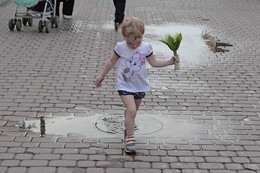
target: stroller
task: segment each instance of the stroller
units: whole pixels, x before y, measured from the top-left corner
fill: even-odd
[[[9,20],[9,28],[12,32],[16,26],[17,31],[21,31],[22,27],[22,23],[25,27],[27,24],[31,27],[33,23],[33,19],[40,19],[38,23],[38,28],[39,32],[43,32],[44,28],[45,28],[46,33],[49,33],[52,27],[58,27],[59,25],[59,18],[56,14],[56,0],[13,0],[16,5],[17,3],[14,14],[12,19]],[[18,13],[18,7],[21,6],[26,7],[26,12],[22,13]]]

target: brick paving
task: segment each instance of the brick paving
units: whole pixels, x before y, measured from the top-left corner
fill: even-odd
[[[200,63],[182,62],[180,71],[175,71],[170,68],[149,69],[151,89],[141,106],[138,116],[145,115],[157,115],[173,121],[180,127],[182,123],[187,123],[196,128],[184,133],[177,128],[168,134],[174,134],[174,138],[157,135],[137,135],[137,145],[138,151],[135,157],[124,154],[122,136],[107,134],[107,137],[95,137],[91,134],[78,134],[70,133],[65,136],[48,134],[43,137],[38,133],[17,127],[19,123],[30,118],[45,116],[76,116],[109,115],[120,114],[124,109],[115,89],[115,69],[108,75],[102,88],[95,88],[93,82],[113,50],[115,43],[122,40],[121,35],[112,29],[114,8],[111,0],[76,0],[73,19],[69,21],[61,19],[60,28],[53,28],[50,33],[39,33],[36,19],[32,27],[24,26],[21,32],[8,30],[8,21],[12,17],[15,7],[14,3],[2,0],[0,6],[0,141],[0,173],[82,173],[216,173],[249,173],[260,172],[260,63],[259,59],[260,53],[260,0],[181,0],[132,0],[127,2],[126,16],[134,16],[142,18],[147,25],[160,25],[166,22],[189,25],[204,26],[210,33],[221,41],[233,44],[226,53],[214,53],[209,51],[202,55]]]

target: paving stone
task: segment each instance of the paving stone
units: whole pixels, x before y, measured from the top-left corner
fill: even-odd
[[[13,173],[26,173],[27,172],[27,168],[25,167],[10,167],[9,169],[8,167],[8,172]]]
[[[190,151],[180,151],[177,150],[173,151],[168,151],[168,155],[171,156],[192,156],[192,152]]]
[[[260,168],[259,164],[245,164],[243,165],[245,169],[253,170],[257,171],[255,170],[259,171],[260,169]]]
[[[133,173],[133,170],[128,168],[107,168],[106,171],[106,173]]]
[[[14,141],[19,142],[30,142],[31,140],[31,138],[29,137],[17,136],[19,137],[15,137]]]
[[[95,161],[78,161],[77,164],[78,167],[82,167],[86,168],[91,167],[95,167],[96,163],[95,165]]]
[[[63,148],[65,144],[66,143],[49,143],[45,142],[47,143],[43,142],[45,143],[40,143],[39,148]]]
[[[56,138],[51,138],[47,137],[41,138],[42,137],[37,138],[39,137],[34,137],[33,139],[32,137],[32,142],[37,142],[46,143],[44,142],[48,143],[51,142],[55,142],[56,140]]]
[[[181,171],[184,173],[209,173],[209,171],[207,170],[191,169],[185,169]]]
[[[0,153],[2,153],[7,152],[8,148],[6,147],[0,147]]]
[[[163,170],[163,173],[180,173],[182,171],[175,169],[176,170],[172,169],[167,169]]]
[[[24,153],[25,152],[25,148],[18,148],[12,147],[14,148],[9,148],[8,151],[8,153]]]
[[[218,169],[224,169],[225,168],[224,164],[220,163],[198,163],[198,167],[201,169],[207,169],[211,170]]]
[[[159,169],[135,169],[135,173],[161,173],[161,170]]]
[[[14,137],[10,136],[0,136],[0,141],[3,142],[12,142],[14,139]]]
[[[8,159],[8,160],[13,159],[13,158],[15,155],[16,154],[8,153],[1,153],[1,157],[0,155],[1,160]]]
[[[76,143],[66,143],[65,148],[89,148],[90,146],[90,144],[84,143],[78,143],[74,142]]]
[[[171,169],[193,169],[197,168],[197,164],[193,163],[170,163]]]
[[[32,173],[36,172],[41,173],[56,173],[56,168],[54,167],[31,167],[29,168],[28,169],[28,173]]]
[[[229,163],[225,164],[225,165],[228,170],[243,170],[244,168],[242,164],[232,163]]]
[[[97,161],[100,160],[106,160],[106,156],[104,155],[90,155],[89,158],[89,160]]]
[[[170,120],[177,124],[173,134],[158,135],[161,131],[149,134],[136,135],[137,151],[135,156],[125,154],[122,134],[107,134],[98,130],[96,136],[90,132],[83,134],[71,132],[62,136],[48,134],[42,137],[40,133],[30,129],[22,129],[18,127],[18,123],[38,117],[94,117],[102,115],[122,115],[124,107],[116,90],[116,67],[107,75],[101,88],[95,88],[94,83],[96,77],[113,51],[116,43],[123,40],[120,32],[114,32],[113,21],[115,8],[112,1],[104,0],[79,0],[75,1],[73,16],[69,21],[60,17],[60,28],[52,28],[50,33],[38,33],[38,19],[34,20],[32,28],[24,25],[19,33],[16,29],[11,32],[8,28],[8,22],[14,14],[15,2],[0,0],[0,10],[1,20],[0,31],[0,116],[0,173],[18,172],[97,173],[123,172],[128,173],[146,172],[171,173],[187,173],[191,172],[204,173],[243,173],[260,172],[259,166],[260,112],[259,99],[260,95],[259,62],[259,1],[255,0],[248,1],[238,0],[225,1],[221,0],[194,1],[184,0],[180,1],[172,0],[157,1],[133,0],[126,2],[126,17],[133,16],[142,18],[146,26],[145,40],[152,40],[153,52],[158,59],[164,59],[171,56],[172,52],[162,49],[156,42],[162,37],[156,34],[157,30],[150,34],[149,30],[151,26],[156,27],[162,26],[167,29],[166,25],[183,26],[194,26],[206,31],[219,41],[230,43],[232,47],[220,47],[230,51],[224,52],[214,52],[207,50],[199,52],[198,59],[190,59],[198,56],[193,53],[189,56],[185,56],[185,51],[180,46],[181,70],[177,71],[173,70],[171,66],[163,68],[152,68],[149,64],[147,69],[151,88],[139,108],[138,115],[154,115],[159,118]],[[190,123],[189,130],[181,132],[181,124]],[[183,30],[183,44],[187,41],[185,30]],[[191,43],[191,51],[196,49],[196,43]],[[94,123],[92,127],[85,127],[96,129]]]
[[[39,153],[41,154],[34,154],[33,157],[34,159],[38,160],[42,159],[40,160],[56,160],[61,159],[61,154],[47,154],[41,153],[43,154]]]
[[[53,153],[58,154],[74,154],[78,153],[78,149],[72,148],[74,149],[66,149],[62,148],[64,149],[55,149],[54,148]]]
[[[14,158],[14,159],[19,160],[24,160],[29,159],[27,160],[32,160],[33,156],[32,154],[28,154],[24,153],[25,154],[16,154]]]
[[[97,161],[96,163],[96,167],[106,168],[110,167],[117,168],[122,168],[123,167],[123,163],[120,162],[116,160],[113,160],[109,161]]]
[[[170,167],[171,166],[167,163],[152,163],[152,168],[155,169],[169,169]]]
[[[84,173],[87,171],[85,169],[77,168],[73,168],[59,167],[57,173],[71,173],[75,172],[80,173]]]
[[[113,143],[119,143],[123,142],[121,138],[103,138],[99,139],[99,142],[102,143],[110,143],[108,144]]]
[[[26,152],[28,153],[39,154],[51,154],[52,153],[52,149],[40,148],[28,148]]]
[[[81,149],[80,152],[80,154],[93,154],[91,155],[96,154],[97,154],[97,150],[95,149]]]
[[[232,173],[235,173],[237,171],[227,170],[212,170],[209,172],[216,173],[230,173],[228,172]]]
[[[87,171],[87,173],[103,173],[106,171],[102,168],[88,168]]]
[[[202,157],[179,157],[179,162],[186,163],[200,163],[205,162],[205,159]]]
[[[219,155],[218,152],[214,151],[194,151],[194,155],[197,156],[214,156],[212,157],[217,156]]]
[[[87,160],[87,157],[89,156],[85,155],[73,154],[62,154],[62,155],[61,159],[64,160]]]
[[[136,168],[134,169],[143,168],[150,168],[151,166],[149,162],[136,162],[132,161],[134,162],[125,162],[125,166],[123,167],[130,168]]]
[[[1,164],[1,166],[6,167],[14,167],[19,166],[20,161],[18,160],[3,160]]]
[[[49,162],[49,166],[58,167],[75,167],[76,165],[76,161],[72,160],[52,160]]]
[[[167,152],[162,150],[151,150],[151,156],[167,156]]]
[[[28,167],[41,166],[45,166],[43,167],[48,166],[48,161],[46,160],[22,160],[20,164],[20,166]]]
[[[228,157],[207,157],[205,158],[206,162],[210,163],[214,162],[215,163],[231,163],[232,162],[230,158]]]

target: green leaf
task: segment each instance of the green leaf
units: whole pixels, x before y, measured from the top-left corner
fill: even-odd
[[[174,51],[175,40],[174,37],[173,37],[169,35],[168,36],[168,41],[167,39],[168,43],[168,44],[171,50]]]
[[[180,45],[179,39],[178,41],[177,39],[174,45],[174,50],[177,51]]]
[[[164,40],[158,40],[167,45],[169,44]]]
[[[180,33],[176,38],[177,41],[178,39],[181,43],[182,39],[182,34]]]
[[[175,42],[173,47],[174,51],[177,51],[180,45],[182,38],[181,32],[179,35],[175,35]]]
[[[172,45],[168,43],[168,37],[166,37],[165,40],[158,40],[165,44],[172,50]]]

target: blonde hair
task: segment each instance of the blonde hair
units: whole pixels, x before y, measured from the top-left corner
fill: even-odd
[[[138,18],[134,17],[127,17],[129,18],[125,18],[125,19],[121,25],[121,32],[124,37],[126,37],[133,36],[135,39],[140,38],[142,37],[145,31],[144,26],[144,24],[142,20]]]

